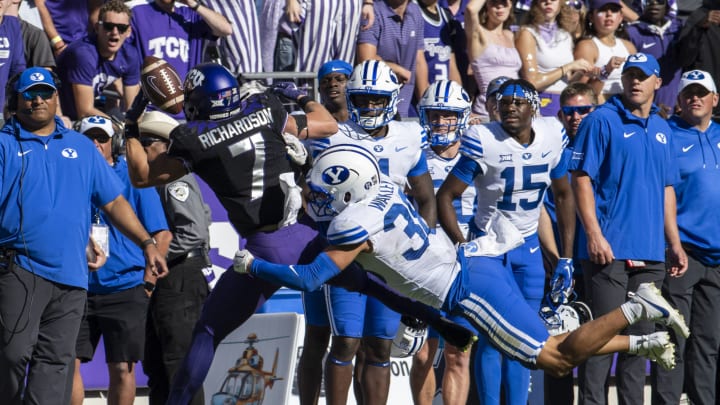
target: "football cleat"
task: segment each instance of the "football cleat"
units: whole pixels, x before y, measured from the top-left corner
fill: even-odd
[[[674,369],[676,364],[675,359],[675,346],[670,340],[669,332],[663,331],[653,333],[648,335],[638,336],[638,348],[631,353],[643,356],[655,362],[665,370],[670,370]]]
[[[635,292],[629,292],[628,295],[632,302],[641,304],[643,307],[642,320],[656,320],[670,327],[678,334],[686,338],[690,335],[690,331],[684,320],[683,316],[662,297],[660,290],[652,283],[642,283]]]

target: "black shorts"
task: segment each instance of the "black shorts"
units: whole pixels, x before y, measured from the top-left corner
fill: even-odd
[[[145,340],[145,330],[148,304],[149,300],[142,285],[111,294],[88,294],[86,314],[81,325],[76,345],[77,358],[84,362],[91,361],[101,335],[103,337],[107,363],[136,362],[143,359]]]

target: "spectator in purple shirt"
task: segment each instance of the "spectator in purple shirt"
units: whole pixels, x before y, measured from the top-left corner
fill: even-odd
[[[90,18],[91,15],[96,15],[99,8],[103,3],[103,0],[35,0],[35,4],[37,8],[42,24],[48,38],[51,42],[55,56],[59,56],[70,43],[82,39],[91,33],[90,29],[96,21]]]
[[[99,20],[96,24],[97,35],[93,35],[72,43],[58,58],[58,71],[64,84],[60,91],[61,101],[64,113],[74,121],[90,115],[110,115],[113,109],[118,107],[124,112],[140,90],[139,79],[141,62],[136,48],[130,43],[124,43],[130,34],[130,22],[132,14],[127,5],[121,0],[110,0],[101,7],[99,14]],[[105,89],[113,87],[122,94],[124,103],[120,106],[106,106],[101,110],[95,106],[95,100]]]
[[[0,83],[4,84],[0,88],[0,110],[4,109],[5,101],[5,85],[10,77],[25,70],[26,64],[24,53],[23,42],[20,24],[18,18],[11,16],[5,16],[5,12],[10,3],[6,1],[0,1]]]
[[[639,51],[653,55],[659,62],[661,71],[662,85],[657,91],[655,97],[655,103],[666,109],[668,113],[672,114],[676,104],[677,90],[680,82],[681,68],[677,55],[677,41],[682,25],[680,21],[671,13],[672,9],[669,4],[668,0],[643,0],[641,4],[640,19],[629,25],[626,30],[630,40]]]
[[[428,86],[428,68],[424,55],[424,22],[420,8],[417,4],[408,0],[384,0],[375,2],[374,7],[375,22],[368,30],[362,31],[358,34],[357,63],[372,59],[382,60],[389,65],[403,85],[400,91],[400,101],[398,105],[398,112],[401,117],[417,116],[415,109],[411,107],[411,100],[414,93],[419,100]]]
[[[204,5],[201,1],[189,0],[174,1],[170,0],[134,0],[129,5],[133,13],[131,21],[132,30],[131,39],[135,45],[139,49],[141,60],[150,55],[163,59],[173,66],[180,78],[184,79],[190,68],[202,62],[205,39],[214,41],[219,37],[225,37],[232,34],[232,26],[225,17]],[[172,117],[179,120],[185,120],[184,114],[180,113]]]

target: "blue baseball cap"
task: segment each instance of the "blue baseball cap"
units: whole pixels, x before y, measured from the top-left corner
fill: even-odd
[[[350,64],[342,60],[333,60],[323,64],[318,72],[318,80],[322,80],[325,76],[331,73],[338,73],[343,74],[349,77],[352,74],[353,68]]]
[[[57,91],[56,84],[50,71],[41,67],[31,67],[22,72],[17,82],[16,87],[17,92],[21,93],[34,86],[43,85],[50,87]]]
[[[502,84],[511,79],[510,77],[504,76],[500,76],[491,80],[488,85],[486,92],[486,99],[490,101],[497,92],[500,88]]]
[[[635,54],[629,55],[624,64],[623,68],[622,73],[625,73],[628,69],[633,68],[638,68],[644,72],[648,76],[655,75],[660,78],[660,67],[655,57],[649,54],[641,53],[637,53]]]

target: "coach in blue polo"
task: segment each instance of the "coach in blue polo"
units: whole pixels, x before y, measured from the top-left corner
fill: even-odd
[[[585,274],[585,292],[595,317],[602,316],[625,301],[628,292],[637,288],[640,283],[654,282],[659,288],[668,271],[669,277],[680,277],[687,269],[687,257],[680,243],[676,215],[676,198],[673,184],[679,180],[670,142],[671,130],[653,102],[655,92],[661,85],[660,68],[656,59],[648,54],[638,53],[629,56],[624,65],[621,77],[623,92],[612,97],[584,118],[578,129],[570,167],[578,212],[587,236],[587,251],[579,254]],[[620,403],[642,404],[646,371],[646,359],[628,354],[619,354],[616,372]],[[585,404],[605,403],[605,386],[613,356],[596,356],[586,361],[582,394]],[[647,321],[630,326],[625,333],[641,335],[654,332],[655,326]]]
[[[9,87],[6,103],[12,115],[0,131],[0,297],[0,397],[3,403],[35,403],[42,404],[69,403],[71,386],[71,366],[75,357],[75,342],[85,304],[88,281],[88,266],[85,249],[89,239],[91,204],[100,207],[132,241],[143,248],[147,271],[162,276],[167,272],[164,259],[122,195],[122,185],[95,147],[86,137],[64,127],[56,112],[58,105],[57,85],[50,72],[43,68],[35,67],[25,70]]]

